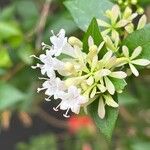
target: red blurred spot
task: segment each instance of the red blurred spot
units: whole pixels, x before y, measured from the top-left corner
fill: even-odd
[[[94,128],[94,126],[93,122],[91,118],[87,116],[73,116],[69,118],[68,122],[69,130],[71,133],[75,133],[79,131],[79,130],[83,128],[83,129],[87,129],[92,130],[90,129]]]

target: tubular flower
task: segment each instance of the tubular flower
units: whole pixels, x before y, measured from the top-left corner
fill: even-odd
[[[83,43],[78,39],[74,37],[69,38],[65,37],[65,32],[62,28],[57,36],[53,35],[50,39],[52,46],[47,45],[42,42],[42,47],[46,50],[46,54],[41,54],[39,57],[33,56],[43,63],[32,67],[33,68],[40,68],[42,75],[45,75],[49,78],[39,78],[45,80],[41,88],[38,88],[38,92],[45,90],[45,95],[49,96],[45,99],[49,102],[53,95],[55,100],[59,99],[61,100],[58,106],[54,107],[55,112],[59,109],[66,111],[64,115],[65,117],[69,117],[69,110],[77,114],[80,112],[80,108],[89,105],[92,101],[96,99],[99,94],[102,99],[106,101],[101,102],[100,108],[104,107],[102,103],[112,107],[118,107],[118,104],[113,99],[111,95],[114,95],[116,91],[115,86],[111,80],[114,79],[123,79],[127,77],[126,73],[120,70],[116,70],[114,66],[117,60],[116,56],[114,55],[113,51],[109,50],[104,54],[102,58],[97,57],[100,54],[105,42],[100,43],[100,45],[96,46],[92,37],[90,35],[88,41],[89,50],[87,54],[83,52]],[[102,118],[105,116],[103,111],[103,115],[98,115]],[[62,78],[57,77],[58,73]],[[65,55],[65,57],[61,57]]]
[[[62,115],[65,117],[70,117],[69,112],[71,111],[76,114],[79,114],[81,108],[85,108],[83,109],[86,110],[87,106],[91,104],[94,100],[99,100],[98,108],[97,112],[100,118],[103,119],[106,113],[105,108],[106,105],[115,108],[119,106],[117,103],[114,95],[121,92],[123,88],[119,86],[119,89],[116,83],[122,83],[125,87],[126,83],[124,79],[127,77],[127,73],[121,70],[125,68],[123,67],[128,64],[130,68],[134,75],[138,76],[138,72],[134,65],[144,66],[149,64],[149,61],[145,59],[136,59],[140,54],[142,50],[140,46],[136,48],[133,52],[131,56],[129,56],[129,49],[125,46],[122,47],[123,54],[118,55],[119,47],[111,40],[109,36],[106,36],[99,45],[96,45],[92,36],[89,36],[87,42],[87,50],[84,49],[84,44],[78,38],[74,37],[66,38],[64,29],[61,29],[59,33],[56,36],[52,31],[53,35],[50,38],[51,46],[44,43],[42,43],[42,49],[45,50],[45,54],[41,54],[39,57],[33,56],[43,63],[32,66],[33,69],[40,68],[41,74],[47,76],[46,78],[39,78],[45,80],[41,88],[38,88],[38,92],[42,91],[44,90],[47,97],[45,100],[50,101],[52,96],[55,101],[60,101],[58,105],[52,108],[56,111],[60,109],[66,112]],[[112,15],[112,11],[116,13],[112,22],[116,22],[119,15],[119,9],[115,12],[114,8],[107,14]]]

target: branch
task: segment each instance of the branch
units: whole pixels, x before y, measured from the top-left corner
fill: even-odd
[[[49,12],[50,7],[52,0],[46,0],[43,7],[40,18],[35,31],[37,34],[36,45],[36,49],[39,49],[40,47],[40,45],[42,41],[42,34],[45,27],[46,22]]]

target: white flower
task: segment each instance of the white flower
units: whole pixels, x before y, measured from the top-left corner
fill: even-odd
[[[80,110],[80,107],[87,102],[86,98],[84,96],[80,95],[80,91],[81,90],[77,89],[78,88],[74,86],[70,86],[68,89],[68,91],[66,93],[62,92],[64,93],[60,92],[58,95],[58,96],[61,100],[60,104],[55,108],[53,109],[56,111],[58,111],[59,106],[61,110],[66,110],[66,114],[65,112],[64,117],[69,117],[68,113],[69,111],[70,110],[75,113],[78,114]]]
[[[145,66],[149,65],[150,63],[150,61],[146,59],[134,59],[136,58],[140,55],[142,51],[142,47],[140,46],[139,46],[136,48],[135,49],[131,55],[130,57],[129,54],[129,50],[127,46],[123,46],[122,49],[124,56],[128,59],[128,63],[130,68],[132,72],[135,76],[139,76],[139,72],[138,71],[134,65]]]
[[[67,43],[67,37],[65,37],[65,30],[63,29],[62,28],[56,36],[53,32],[52,30],[53,36],[50,37],[50,40],[53,45],[52,46],[50,51],[51,53],[51,55],[58,56],[62,53],[63,49]]]
[[[58,78],[54,78],[48,79],[42,84],[42,88],[39,88],[37,89],[39,93],[41,90],[45,90],[45,94],[49,96],[49,97],[45,99],[45,100],[49,101],[51,96],[54,96],[54,99],[58,99],[58,93],[61,92],[65,91],[66,89],[66,87],[63,81],[59,80],[61,79],[57,77]]]
[[[42,75],[47,74],[48,77],[52,77],[55,76],[55,70],[62,70],[64,67],[64,63],[56,58],[51,56],[50,52],[48,49],[46,52],[46,56],[45,54],[41,54],[39,57],[39,58],[33,55],[32,57],[34,57],[40,60],[43,64],[37,64],[37,66],[32,66],[33,69],[40,68],[41,70]]]

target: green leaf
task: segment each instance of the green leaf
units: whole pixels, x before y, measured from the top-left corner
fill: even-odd
[[[14,6],[15,5],[11,5],[11,6],[6,7],[1,11],[0,12],[0,20],[5,21],[3,20],[7,21],[6,20],[8,21],[13,18],[14,14],[14,9],[15,11]]]
[[[90,22],[94,17],[97,18],[101,19],[106,20],[106,18],[104,14],[106,10],[111,8],[113,5],[110,1],[104,0],[88,0],[90,1],[84,0],[71,0],[64,2],[65,5],[70,12],[73,17],[74,21],[75,21],[79,28],[85,31],[86,31],[90,23]]]
[[[22,100],[24,96],[24,94],[13,86],[13,85],[7,83],[1,82],[0,83],[0,110],[3,110],[7,108],[12,106],[18,102],[22,101]]]
[[[118,95],[118,100],[120,105],[124,105],[125,106],[130,105],[130,106],[134,104],[137,104],[138,103],[138,99],[133,95],[131,93],[127,92],[124,91],[123,93],[119,94]]]
[[[110,76],[110,79],[115,87],[116,91],[119,91],[124,89],[127,84],[125,80],[124,79],[120,79],[112,78]]]
[[[16,9],[18,13],[23,19],[27,19],[33,17],[31,18],[38,17],[39,13],[36,5],[33,1],[29,0],[20,0],[22,1],[18,1],[16,4]]]
[[[129,46],[128,47],[129,49],[131,53],[132,53],[135,48],[139,46],[142,46],[142,52],[141,56],[140,54],[141,58],[150,59],[150,24],[147,25],[142,29],[136,31],[131,34],[123,41],[123,45]]]
[[[138,0],[139,4],[145,6],[150,5],[150,0]]]
[[[22,45],[21,46],[18,51],[18,54],[22,61],[27,64],[32,64],[33,59],[30,57],[33,53],[33,49],[31,45],[30,44],[26,44],[26,43]]]
[[[94,45],[95,43],[98,47],[99,45],[103,40],[102,36],[101,36],[97,22],[95,18],[93,18],[89,26],[87,31],[84,36],[83,41],[83,50],[84,52],[88,52],[89,47],[88,46],[88,39],[90,35],[93,39],[94,41]]]
[[[22,33],[21,32],[18,28],[17,26],[12,23],[4,22],[0,22],[0,39],[6,39],[14,37],[20,37],[21,38],[22,37]]]
[[[92,103],[92,104],[88,106],[88,110],[91,116],[94,120],[97,126],[100,130],[103,135],[109,140],[111,139],[114,128],[117,120],[118,114],[118,110],[117,108],[113,108],[108,106],[105,106],[106,112],[105,118],[103,119],[101,119],[98,115],[98,101],[99,103],[98,99],[96,100]],[[117,100],[117,98],[113,98],[116,100]]]
[[[142,141],[139,141],[135,142],[135,143],[131,145],[132,150],[149,150],[150,146],[150,142]]]
[[[30,0],[21,0],[17,2],[16,3],[16,11],[18,15],[22,20],[21,23],[22,23],[22,27],[26,30],[28,31],[30,29],[34,28],[36,26],[38,19],[40,15],[38,11],[38,10],[37,6],[35,2]]]
[[[5,47],[0,47],[0,67],[6,67],[4,68],[9,67],[13,66],[12,65],[12,61],[11,60],[8,52],[7,49],[3,48]]]

